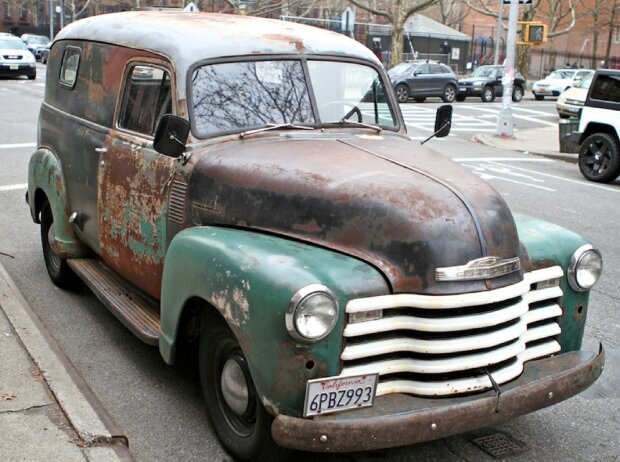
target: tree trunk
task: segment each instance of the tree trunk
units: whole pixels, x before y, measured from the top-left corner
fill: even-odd
[[[611,15],[609,25],[608,39],[607,43],[604,63],[604,67],[609,68],[610,66],[610,57],[611,47],[615,25],[615,15],[617,4],[617,0],[614,0],[611,6]]]
[[[403,9],[402,0],[394,0],[392,41],[390,52],[390,57],[388,65],[390,68],[403,61],[403,42],[404,28],[406,20],[405,13]]]

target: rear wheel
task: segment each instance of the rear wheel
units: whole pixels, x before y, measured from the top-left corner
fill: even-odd
[[[207,317],[204,322],[200,340],[199,363],[200,380],[211,423],[220,441],[227,451],[238,461],[269,461],[281,459],[289,451],[276,445],[271,436],[271,425],[273,418],[266,411],[254,386],[246,359],[236,338],[222,319],[214,314]]]
[[[489,86],[485,86],[487,87],[484,87],[481,94],[481,98],[483,102],[492,102],[495,98],[495,94],[493,88]]]
[[[409,97],[409,88],[404,84],[400,84],[396,86],[396,93],[399,103],[406,103]]]
[[[520,102],[524,96],[524,92],[522,87],[518,86],[514,86],[512,96],[512,101],[515,102]]]
[[[443,92],[442,97],[443,102],[450,103],[454,101],[456,96],[456,87],[453,85],[450,84],[446,85]]]
[[[579,154],[579,168],[584,177],[591,181],[605,183],[612,181],[620,175],[620,148],[616,139],[608,133],[596,133],[589,136],[582,145]]]
[[[28,79],[31,80],[37,79],[36,78],[36,72],[33,73],[29,75],[28,74]]]
[[[50,244],[50,240],[53,239],[54,227],[54,221],[52,211],[49,202],[46,201],[41,210],[40,220],[41,224],[40,229],[43,254],[48,273],[52,281],[59,287],[66,289],[74,289],[78,284],[78,278],[68,265],[66,260],[55,254]]]

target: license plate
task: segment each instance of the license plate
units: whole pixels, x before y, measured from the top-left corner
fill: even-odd
[[[567,107],[567,110],[570,112],[578,112],[579,110],[579,108],[569,107]]]
[[[546,91],[546,89],[544,88],[540,88],[539,91],[539,93],[545,93]]]
[[[19,65],[17,64],[10,64],[9,67],[10,70],[17,70],[19,69]]]
[[[466,91],[466,87],[461,87],[460,86],[459,91],[464,92]]]
[[[378,376],[378,374],[370,374],[368,375],[342,377],[333,377],[307,381],[305,404],[304,409],[304,417],[335,412],[355,408],[373,406]]]

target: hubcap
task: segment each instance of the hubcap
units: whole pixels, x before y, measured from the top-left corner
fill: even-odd
[[[241,365],[233,358],[226,360],[221,375],[221,387],[223,398],[230,409],[239,416],[243,416],[247,412],[249,401],[249,393],[247,381]]]

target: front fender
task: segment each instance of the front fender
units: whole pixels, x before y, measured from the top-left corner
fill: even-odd
[[[29,163],[28,192],[30,213],[34,223],[39,223],[39,217],[44,197],[49,201],[54,221],[54,241],[52,245],[55,253],[64,258],[75,258],[82,257],[88,254],[86,248],[76,237],[69,222],[70,213],[66,193],[65,183],[61,165],[59,159],[49,149],[39,148],[31,157]]]
[[[580,349],[585,327],[590,292],[576,292],[570,287],[567,277],[567,272],[573,253],[580,247],[589,243],[586,239],[579,235],[554,224],[527,216],[518,214],[514,214],[520,240],[525,249],[529,260],[530,270],[556,265],[561,266],[564,272],[560,285],[563,295],[560,305],[564,312],[559,321],[562,332],[559,341],[563,352],[576,351]]]
[[[218,310],[236,336],[247,358],[255,385],[267,408],[275,414],[301,415],[307,379],[339,374],[345,306],[349,299],[389,293],[389,286],[378,271],[359,260],[321,248],[273,236],[240,230],[211,227],[197,227],[182,231],[172,239],[166,256],[162,282],[160,348],[164,360],[169,363],[174,362],[175,348],[182,311],[188,300],[195,298],[203,299]],[[289,334],[285,325],[285,314],[292,296],[303,287],[316,283],[327,285],[334,293],[338,301],[340,314],[337,326],[326,338],[313,344],[296,342]]]

